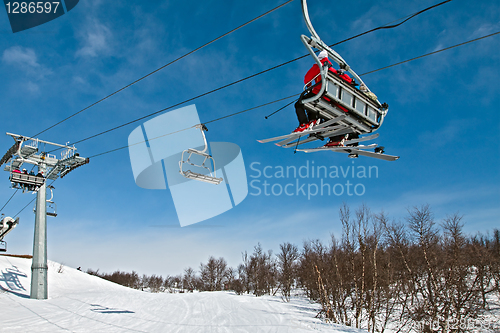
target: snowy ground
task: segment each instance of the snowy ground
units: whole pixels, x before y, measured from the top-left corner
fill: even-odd
[[[221,292],[182,294],[170,294],[166,293],[152,294],[123,287],[65,266],[49,261],[49,300],[33,300],[29,298],[30,291],[31,259],[4,256],[0,256],[0,307],[1,311],[0,332],[203,332],[364,332],[357,329],[324,323],[314,317],[318,307],[304,299],[296,299],[286,304],[276,297],[258,297]]]

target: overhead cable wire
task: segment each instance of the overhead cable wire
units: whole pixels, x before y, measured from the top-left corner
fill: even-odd
[[[206,124],[214,122],[230,117],[240,114],[266,106],[288,99],[294,97],[298,96],[300,94],[296,94],[286,97],[270,102],[254,107],[237,112],[218,118],[202,123]],[[92,158],[103,155],[120,150],[139,144],[147,142],[144,140],[128,145],[117,148],[101,153],[90,156],[89,159]],[[182,129],[172,132],[166,134],[152,138],[148,138],[148,142],[170,135],[184,131],[194,127],[190,127]]]
[[[18,193],[19,189],[16,189],[16,191],[14,193],[8,200],[4,205],[1,209],[0,207],[0,212],[3,211],[3,210],[8,204],[17,193]],[[32,171],[34,169],[35,165],[33,165],[30,171]]]
[[[0,208],[0,212],[3,211],[3,210],[8,204],[17,193],[18,193],[19,189],[16,189],[16,191],[14,193],[7,201],[3,206],[4,207]],[[32,171],[34,167],[34,164],[33,166],[30,171]]]
[[[107,133],[139,121],[150,117],[157,114],[173,108],[189,102],[217,91],[221,90],[235,84],[248,79],[249,77],[242,79],[220,87],[207,92],[196,96],[186,100],[162,109],[141,117],[107,130],[93,135],[89,137],[82,139],[72,143],[73,144],[77,144]]]
[[[416,57],[400,62],[361,74],[359,75],[362,76],[366,75],[392,67],[415,60],[441,52],[447,50],[460,46],[499,34],[500,34],[500,31],[494,33],[471,40],[458,44],[432,52]],[[239,114],[246,112],[284,100],[290,98],[298,96],[300,94],[296,94],[283,98],[241,111],[237,112],[218,118],[202,123],[206,124],[221,120]],[[119,148],[118,148],[101,153],[88,157],[91,158],[103,155],[130,147],[128,146],[124,146]],[[169,135],[185,130],[190,128],[187,128],[163,135],[161,137]],[[286,104],[288,105],[292,103]],[[155,139],[160,137],[156,137]],[[141,143],[146,141],[142,141]]]
[[[103,132],[94,135],[84,139],[77,141],[71,144],[76,144],[107,133],[141,120],[175,107],[221,90],[242,82],[284,66],[309,56],[309,54],[304,55],[283,63],[246,77],[225,85],[176,104],[170,106],[152,113],[115,127]],[[333,44],[329,46],[332,47],[338,45],[354,38],[356,38],[370,32],[380,29],[397,27],[412,18],[430,9],[434,8],[452,0],[448,0],[419,11],[411,15],[407,19],[400,23],[392,26],[383,26],[372,29],[357,36],[348,38]],[[89,108],[105,99],[130,86],[131,84],[99,101],[61,121],[41,132],[36,135],[38,135],[52,128]],[[256,18],[253,21],[287,4],[292,0],[278,6]],[[134,83],[140,81],[147,76],[135,81]],[[185,55],[186,56],[196,51],[195,50]],[[204,47],[212,42],[209,42],[202,47]],[[245,25],[250,23],[252,21],[248,21]],[[167,67],[170,63],[163,67],[161,68]],[[233,31],[226,33],[226,35],[232,32]],[[221,37],[217,38],[218,39],[223,38]],[[238,29],[244,25],[237,28]]]
[[[364,35],[378,30],[385,29],[389,29],[397,27],[403,24],[414,17],[424,12],[432,9],[452,1],[453,0],[447,0],[442,2],[426,8],[415,13],[409,16],[401,22],[393,25],[386,25],[375,28],[351,37],[344,40],[335,44],[330,45],[330,47],[332,47],[344,42],[357,38]]]
[[[36,197],[33,199],[25,206],[15,215],[12,217],[15,218],[20,214],[32,203],[36,200]]]
[[[71,144],[77,144],[91,139],[105,134],[131,124],[136,122],[153,116],[157,114],[168,110],[200,98],[231,86],[237,84],[255,77],[273,70],[278,68],[289,64],[309,56],[309,53],[299,57],[275,66],[254,74],[232,82],[223,86],[217,88],[196,96],[175,104],[154,112],[141,117],[135,119],[102,132],[93,135],[83,139],[74,142]],[[388,28],[393,28],[398,26],[404,23],[410,19],[432,8],[434,8],[448,2],[453,0],[447,0],[410,15],[410,17],[398,24],[385,27]],[[352,37],[330,45],[330,47],[338,45],[352,39],[357,37]],[[358,37],[367,33],[380,29],[385,28],[383,27],[376,28],[361,34]]]
[[[205,124],[206,124],[214,122],[237,115],[243,113],[259,108],[278,102],[300,95],[301,94],[295,94],[290,96],[289,96],[270,102],[264,104],[248,109],[234,113],[218,118],[202,123]],[[286,105],[285,107],[287,106],[294,102],[293,100],[292,102]],[[284,107],[283,107],[278,110],[278,111],[284,108]]]
[[[495,35],[500,34],[500,31],[491,34],[476,38],[462,43],[458,44],[445,48],[425,54],[420,56],[403,61],[390,65],[374,70],[364,73],[360,75],[367,75],[376,72],[405,63],[425,57],[431,55],[435,54],[454,48],[470,43],[483,39],[494,36]]]
[[[102,98],[96,102],[73,114],[49,127],[33,136],[33,138],[47,131],[68,120],[81,113],[105,100],[137,83],[169,66],[174,63],[188,56],[205,47],[226,36],[251,23],[263,17],[288,4],[294,0],[290,0],[277,6],[270,10],[239,26],[224,34],[214,39],[191,51],[177,58],[153,71],[147,74],[114,92]]]
[[[8,200],[4,205],[1,209],[0,207],[0,212],[3,211],[3,210],[12,199],[16,194],[17,194],[18,190],[17,188],[16,191],[14,193]]]
[[[295,103],[298,102],[299,99],[295,100],[295,99],[293,100],[279,109],[270,114],[266,116],[265,115],[265,119],[267,119],[273,115],[284,109],[290,105],[295,102]],[[293,95],[293,97],[300,95],[302,94],[295,94],[297,95]]]
[[[308,53],[306,55],[293,59],[284,63],[236,81],[208,92],[174,105],[137,119],[109,130],[102,132],[85,139],[75,142],[76,143],[82,142],[97,136],[104,134],[132,123],[138,121],[174,107],[223,89],[233,85],[257,76],[299,60],[308,56]],[[366,75],[399,65],[435,54],[464,45],[499,34],[500,34],[500,31],[490,34],[435,51],[416,57],[390,65],[374,70],[359,75],[361,76]],[[412,15],[400,23],[395,25],[387,26],[382,26],[330,45],[332,47],[374,31],[386,28],[394,28],[406,22],[417,15],[436,7],[451,1],[453,0],[450,0],[445,1],[420,11]],[[297,96],[298,94],[290,96],[245,110],[234,113],[205,123],[214,122],[220,120],[242,113],[281,101],[285,99]],[[79,113],[84,111],[103,100],[119,92],[119,90],[101,100],[54,125],[39,133],[40,134],[54,127]],[[90,159],[130,147],[128,145],[90,156]],[[120,91],[154,73],[154,71],[146,76],[123,88]],[[21,213],[25,208],[36,199],[33,199],[19,212],[13,217],[15,217]],[[17,192],[7,201],[2,210]],[[175,133],[173,132],[161,136],[163,136],[174,134]],[[291,0],[281,5],[282,6],[294,0]],[[182,131],[187,129],[183,129],[175,132]],[[190,53],[196,52],[195,50]],[[218,38],[219,40],[222,36]]]
[[[193,100],[206,95],[212,92],[223,89],[228,86],[235,84],[248,78],[245,78],[215,89],[205,93],[168,107],[155,112],[144,116],[123,124],[99,133],[93,135],[84,139],[75,142],[72,144],[77,144],[107,133],[138,121],[152,116],[156,114],[186,103]],[[500,32],[497,32],[471,40],[465,42],[432,52],[413,58],[394,64],[364,73],[359,75],[362,76],[367,75],[375,72],[408,62],[441,52],[460,46],[480,40],[489,37],[493,36],[500,33]],[[225,118],[232,115],[222,117]]]
[[[36,200],[36,197],[34,198],[26,205],[15,215],[14,214],[14,218],[18,216],[20,214],[32,203]],[[52,185],[57,179],[53,180],[47,187],[53,186]],[[37,195],[38,197],[38,192]]]

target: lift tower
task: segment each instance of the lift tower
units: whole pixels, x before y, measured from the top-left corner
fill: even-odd
[[[90,159],[80,157],[74,146],[68,146],[10,133],[5,133],[14,139],[15,143],[0,160],[0,166],[6,164],[4,170],[10,173],[10,179],[13,188],[37,192],[35,218],[31,284],[30,298],[35,299],[48,299],[47,280],[47,206],[46,192],[47,188],[46,181],[64,177],[69,172],[80,166],[88,163]],[[38,175],[33,175],[19,172],[22,164],[30,164],[37,167]],[[59,158],[55,155],[47,153],[47,146],[58,147],[53,150],[63,149]]]

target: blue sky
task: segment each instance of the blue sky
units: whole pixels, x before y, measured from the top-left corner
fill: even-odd
[[[136,186],[127,149],[99,156],[54,184],[59,217],[48,220],[48,258],[71,266],[112,271],[118,269],[148,274],[178,274],[188,265],[197,269],[210,255],[226,257],[230,265],[237,266],[242,253],[260,242],[264,248],[277,250],[280,243],[287,241],[300,245],[307,239],[329,240],[331,233],[340,234],[339,207],[344,201],[354,210],[363,202],[375,212],[385,211],[394,219],[403,219],[408,208],[429,203],[437,221],[456,212],[463,214],[467,232],[487,232],[500,225],[499,113],[500,109],[500,57],[498,50],[500,35],[496,36],[361,77],[390,109],[376,142],[386,147],[387,153],[402,156],[396,163],[360,158],[354,161],[335,153],[300,154],[255,140],[288,133],[298,125],[292,105],[266,120],[265,116],[285,105],[285,101],[209,124],[208,141],[236,143],[241,149],[249,180],[266,180],[255,169],[310,165],[343,168],[377,168],[377,176],[324,179],[332,184],[357,183],[360,195],[317,195],[309,199],[303,195],[265,195],[250,186],[247,198],[232,210],[190,227],[180,228],[170,191],[146,190]],[[39,132],[161,66],[274,7],[284,1],[193,1],[188,2],[170,1],[133,2],[81,1],[70,13],[43,25],[13,35],[6,14],[0,14],[1,131],[31,136]],[[300,1],[295,1],[170,66],[39,136],[43,140],[61,143],[74,142],[151,113],[307,53],[299,37],[308,32],[302,18]],[[495,0],[476,2],[455,0],[419,16],[394,29],[378,31],[339,45],[334,49],[360,74],[478,37],[500,31],[500,7]],[[317,0],[309,2],[311,20],[321,39],[330,44],[399,19],[437,3],[433,1],[358,2]],[[303,76],[313,62],[306,58],[189,103],[195,103],[202,123],[301,92]],[[127,145],[128,136],[141,121],[76,145],[81,156],[91,156]],[[6,239],[10,253],[32,253],[34,215],[30,206],[20,214],[21,223]],[[33,199],[35,195],[17,193],[1,213],[13,216]],[[319,185],[321,179],[279,179],[273,176],[267,181],[279,188],[297,180]],[[4,171],[0,197],[1,206],[14,194]],[[6,151],[14,142],[6,135],[0,137],[0,150]]]

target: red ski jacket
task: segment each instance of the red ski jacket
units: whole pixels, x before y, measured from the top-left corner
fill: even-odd
[[[321,81],[320,70],[319,66],[315,63],[309,70],[306,74],[304,78],[304,83],[308,85],[312,84],[311,80],[314,80],[316,84],[317,83]],[[348,83],[352,83],[352,78],[351,78],[346,74],[345,73],[339,76]],[[312,93],[316,94],[320,91],[321,87],[321,84],[319,84],[313,88]],[[324,65],[326,61],[327,62],[332,66],[332,65],[328,58],[325,58],[321,60],[322,65]],[[330,71],[334,74],[338,75],[338,74],[337,70],[330,66],[329,71]]]
[[[310,81],[315,80],[314,84],[320,82],[321,82],[321,76],[319,75],[320,71],[319,66],[315,63],[306,74],[304,78],[304,83],[309,86],[313,83]],[[338,75],[345,81],[348,83],[352,83],[352,79],[346,74],[339,75],[337,70],[332,67],[329,67],[329,71],[336,75]],[[316,94],[321,90],[321,84],[319,84],[313,88],[312,93]],[[348,110],[340,105],[336,103],[333,104],[337,107],[344,111],[344,112],[348,112]],[[327,62],[332,65],[328,58],[321,59],[322,66]],[[325,100],[330,101],[329,98],[324,97]]]

